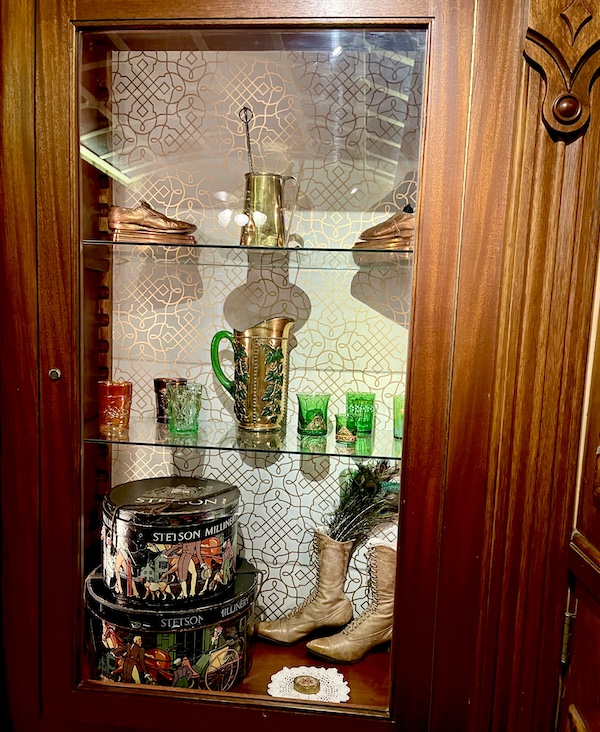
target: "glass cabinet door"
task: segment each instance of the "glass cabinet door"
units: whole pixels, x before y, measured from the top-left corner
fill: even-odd
[[[392,690],[390,645],[396,567],[404,405],[406,386],[427,37],[424,26],[387,27],[119,29],[79,31],[79,88],[82,332],[83,476],[82,584],[84,600],[79,681],[139,693],[163,686],[173,698],[241,695],[243,702],[322,706],[333,702],[352,712],[388,715]],[[188,399],[192,425],[177,426],[177,399]]]

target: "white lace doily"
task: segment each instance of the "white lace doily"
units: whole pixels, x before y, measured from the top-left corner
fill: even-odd
[[[326,668],[301,666],[291,668],[285,667],[272,675],[270,683],[266,689],[271,696],[330,702],[344,702],[349,700],[350,689],[342,674],[335,668]],[[297,692],[294,688],[294,679],[299,676],[311,676],[318,679],[320,683],[320,691],[315,694],[305,694]]]

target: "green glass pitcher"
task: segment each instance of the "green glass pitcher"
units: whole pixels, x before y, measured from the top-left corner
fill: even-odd
[[[295,320],[284,317],[278,317],[266,320],[244,331],[219,331],[213,337],[211,344],[211,361],[214,372],[218,380],[234,398],[234,412],[240,428],[259,432],[280,429],[285,423],[288,383],[288,339]],[[233,346],[234,358],[234,380],[228,379],[223,372],[219,358],[219,345],[223,339],[229,340]]]

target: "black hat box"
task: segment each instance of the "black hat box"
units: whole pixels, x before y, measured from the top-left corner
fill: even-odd
[[[155,608],[200,604],[232,591],[238,558],[237,543],[237,528],[239,491],[236,486],[217,480],[198,478],[162,477],[137,480],[115,486],[103,501],[102,548],[103,552],[102,571],[105,584],[114,595],[117,602],[126,606]]]

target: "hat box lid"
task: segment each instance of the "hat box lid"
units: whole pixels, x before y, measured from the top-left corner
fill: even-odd
[[[239,489],[234,485],[213,479],[172,476],[143,479],[116,485],[104,500],[104,512],[109,520],[120,519],[138,524],[157,525],[172,523],[185,523],[190,517],[207,521],[233,512],[239,501]]]
[[[95,617],[118,626],[150,632],[162,632],[187,631],[222,623],[232,620],[244,613],[252,612],[258,590],[260,573],[248,560],[242,559],[237,570],[233,586],[225,598],[220,600],[210,599],[204,602],[197,602],[191,607],[165,607],[160,609],[144,607],[124,607],[105,584],[100,568],[88,575],[85,585],[85,593],[86,607]]]

